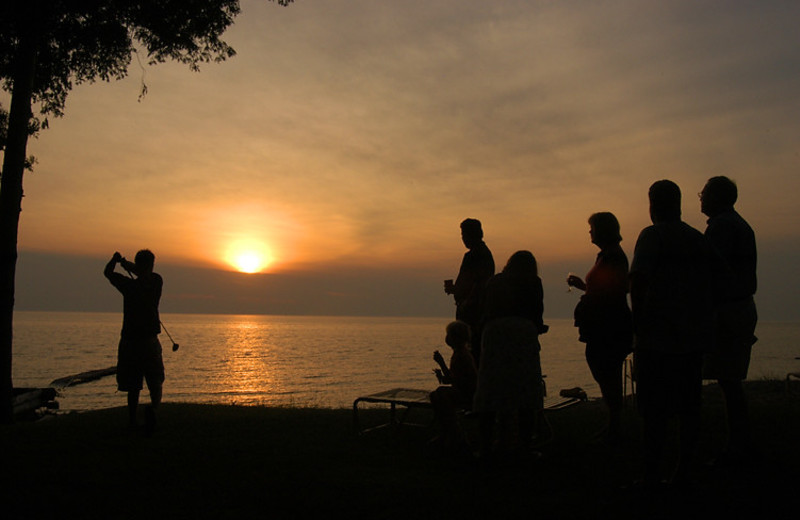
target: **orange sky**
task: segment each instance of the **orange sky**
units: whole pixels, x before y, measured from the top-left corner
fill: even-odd
[[[800,6],[795,3],[610,1],[520,2],[371,2],[300,1],[284,9],[268,2],[247,1],[226,38],[239,54],[221,65],[206,65],[198,75],[176,64],[140,68],[134,61],[126,81],[77,86],[68,98],[65,118],[54,120],[28,148],[39,162],[26,180],[19,244],[21,251],[106,259],[117,249],[131,257],[141,246],[155,250],[161,264],[232,270],[228,257],[234,244],[248,242],[269,262],[268,274],[368,269],[419,271],[438,279],[454,277],[462,253],[457,224],[465,217],[481,218],[498,265],[517,249],[530,249],[552,276],[590,267],[596,251],[588,240],[586,218],[595,211],[612,210],[621,220],[625,247],[630,255],[637,233],[648,224],[646,188],[655,180],[669,177],[683,187],[685,221],[704,229],[696,194],[709,176],[724,174],[739,182],[741,212],[756,229],[763,250],[761,272],[790,272],[785,251],[798,249],[800,213],[795,199],[799,193],[800,43],[796,29]],[[142,80],[149,86],[146,98],[137,100]]]

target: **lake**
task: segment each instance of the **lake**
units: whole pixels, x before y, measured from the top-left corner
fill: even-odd
[[[449,318],[337,317],[239,315],[164,314],[161,319],[181,349],[172,353],[170,339],[161,333],[166,373],[164,400],[170,402],[221,403],[248,405],[292,406],[336,408],[352,406],[355,397],[395,387],[434,389],[437,384],[433,371],[432,352],[438,348],[448,360],[450,349],[444,343],[444,330]],[[15,313],[13,375],[15,387],[44,387],[57,378],[115,365],[117,344],[122,320],[121,313],[19,312]],[[592,397],[600,394],[585,363],[583,349],[571,320],[544,320],[552,327],[542,338],[542,367],[550,393],[579,385]],[[800,371],[800,323],[760,322],[756,334],[760,338],[753,351],[750,378],[784,378],[789,371]],[[58,402],[63,410],[85,410],[125,405],[125,394],[117,392],[114,376],[65,389]]]

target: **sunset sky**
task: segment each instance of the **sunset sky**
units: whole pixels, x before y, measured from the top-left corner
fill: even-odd
[[[28,145],[39,162],[27,177],[20,230],[17,309],[120,310],[119,298],[101,276],[103,265],[116,249],[131,258],[140,247],[152,248],[165,281],[163,312],[451,315],[453,302],[442,292],[442,280],[455,277],[464,250],[457,225],[466,216],[480,219],[499,268],[514,250],[530,249],[540,262],[549,317],[569,317],[578,296],[565,290],[567,272],[586,274],[597,252],[589,242],[587,216],[596,211],[613,211],[621,221],[624,247],[630,256],[639,231],[649,224],[647,188],[662,177],[677,181],[684,193],[683,219],[702,230],[706,227],[697,196],[708,176],[728,175],[740,185],[739,211],[756,230],[759,247],[759,307],[763,319],[800,319],[796,267],[800,262],[800,79],[800,3],[788,1],[402,1],[298,1],[286,8],[264,1],[247,0],[226,38],[239,54],[225,63],[205,65],[198,75],[177,64],[141,66],[134,60],[125,81],[76,86],[67,100],[66,113]],[[237,273],[231,259],[248,250],[255,274]],[[149,93],[138,101],[142,81]]]

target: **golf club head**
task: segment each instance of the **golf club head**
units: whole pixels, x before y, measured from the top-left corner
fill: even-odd
[[[179,349],[179,344],[175,343],[173,343],[172,348],[173,353]]]

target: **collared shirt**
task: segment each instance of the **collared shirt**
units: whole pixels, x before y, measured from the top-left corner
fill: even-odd
[[[731,209],[708,219],[705,234],[711,244],[726,263],[732,277],[731,281],[723,288],[722,301],[739,301],[753,296],[757,288],[756,268],[757,262],[757,256],[755,236],[751,227],[735,210]]]

